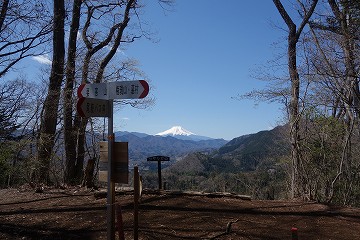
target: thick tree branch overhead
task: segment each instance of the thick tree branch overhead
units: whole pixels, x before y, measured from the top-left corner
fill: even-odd
[[[31,0],[24,0],[20,1],[12,0],[3,0],[1,4],[0,21],[0,56],[1,60],[0,65],[0,78],[4,75],[16,64],[21,60],[27,57],[40,55],[50,50],[47,43],[51,40],[50,35],[53,22],[47,5],[42,3],[38,3]]]

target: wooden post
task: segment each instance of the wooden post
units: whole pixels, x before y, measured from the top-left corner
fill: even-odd
[[[124,233],[123,223],[121,207],[118,203],[116,206],[117,220],[117,229],[119,237],[119,240],[125,240]]]
[[[140,189],[140,180],[138,166],[135,166],[134,169],[134,240],[138,240],[138,213]]]
[[[161,162],[159,159],[158,164],[158,182],[159,190],[163,189],[162,188],[162,184],[161,169]]]
[[[163,156],[152,156],[154,157],[149,157],[148,156],[147,161],[157,161],[158,163],[158,187],[160,191],[162,189],[162,185],[161,170],[161,162],[164,161],[169,161],[170,159],[169,157]]]

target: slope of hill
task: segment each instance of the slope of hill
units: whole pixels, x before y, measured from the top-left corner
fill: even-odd
[[[251,171],[256,169],[259,164],[262,165],[266,164],[272,159],[276,159],[289,153],[290,147],[286,132],[286,127],[282,126],[280,126],[268,131],[261,131],[257,133],[243,136],[236,138],[219,148],[218,153],[214,155],[212,164],[220,163],[220,168],[225,161],[228,166],[226,169],[232,171]]]
[[[206,170],[203,162],[208,160],[209,156],[206,154],[201,153],[197,152],[193,152],[188,154],[181,158],[175,163],[170,167],[165,169],[164,171],[167,172],[172,171],[180,174],[184,173],[189,174],[200,174]]]
[[[285,127],[280,126],[268,131],[262,131],[254,134],[246,135],[233,139],[215,151],[206,158],[201,154],[190,154],[181,159],[177,164],[172,167],[178,171],[180,171],[182,166],[184,171],[196,172],[203,170],[210,171],[227,172],[254,171],[258,166],[269,167],[276,162],[276,159],[289,153],[290,148],[285,131]],[[198,161],[201,160],[201,165],[197,164],[189,164],[189,161]],[[192,170],[191,166],[196,166],[196,168]]]
[[[282,126],[278,126],[271,130],[267,131],[261,131],[257,133],[242,136],[233,139],[219,149],[219,154],[224,155],[236,152],[243,154],[248,154],[256,152],[269,152],[267,153],[279,151],[281,153],[287,149],[287,137],[285,129],[286,127]]]
[[[282,161],[290,152],[290,146],[287,140],[286,127],[277,127],[269,131],[262,131],[257,133],[239,137],[232,140],[211,154],[201,153],[192,153],[187,155],[173,165],[167,168],[164,175],[170,189],[202,191],[226,191],[249,195],[261,199],[267,198],[268,199],[281,198],[285,197],[286,191],[286,172],[284,167]]]
[[[174,168],[181,172],[183,167],[183,171],[198,172],[204,171],[211,172],[225,172],[254,171],[259,166],[269,168],[276,163],[276,159],[288,153],[290,147],[287,140],[286,127],[280,126],[268,131],[263,131],[253,134],[246,135],[235,138],[228,142],[223,139],[212,139],[196,141],[190,140],[184,140],[171,136],[171,134],[182,136],[194,134],[180,127],[169,129],[172,131],[165,131],[161,134],[156,136],[135,132],[119,132],[115,133],[116,141],[122,141],[129,142],[129,149],[130,165],[149,166],[146,160],[148,156],[161,155],[169,156],[171,160],[169,163],[165,163],[163,167],[167,167],[177,162]],[[203,154],[195,154],[200,151]],[[192,163],[196,160],[196,164]]]

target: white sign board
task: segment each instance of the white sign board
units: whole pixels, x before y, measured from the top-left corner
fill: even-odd
[[[115,99],[136,99],[143,98],[147,96],[149,91],[149,86],[147,82],[143,80],[139,80],[135,81],[122,81],[114,82],[102,83],[82,84],[78,89],[78,97],[81,98],[106,99],[104,100]]]

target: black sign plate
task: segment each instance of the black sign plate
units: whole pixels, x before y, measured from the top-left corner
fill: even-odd
[[[149,157],[148,156],[147,161],[169,161],[170,159],[170,157],[164,156],[151,156],[153,157]]]

